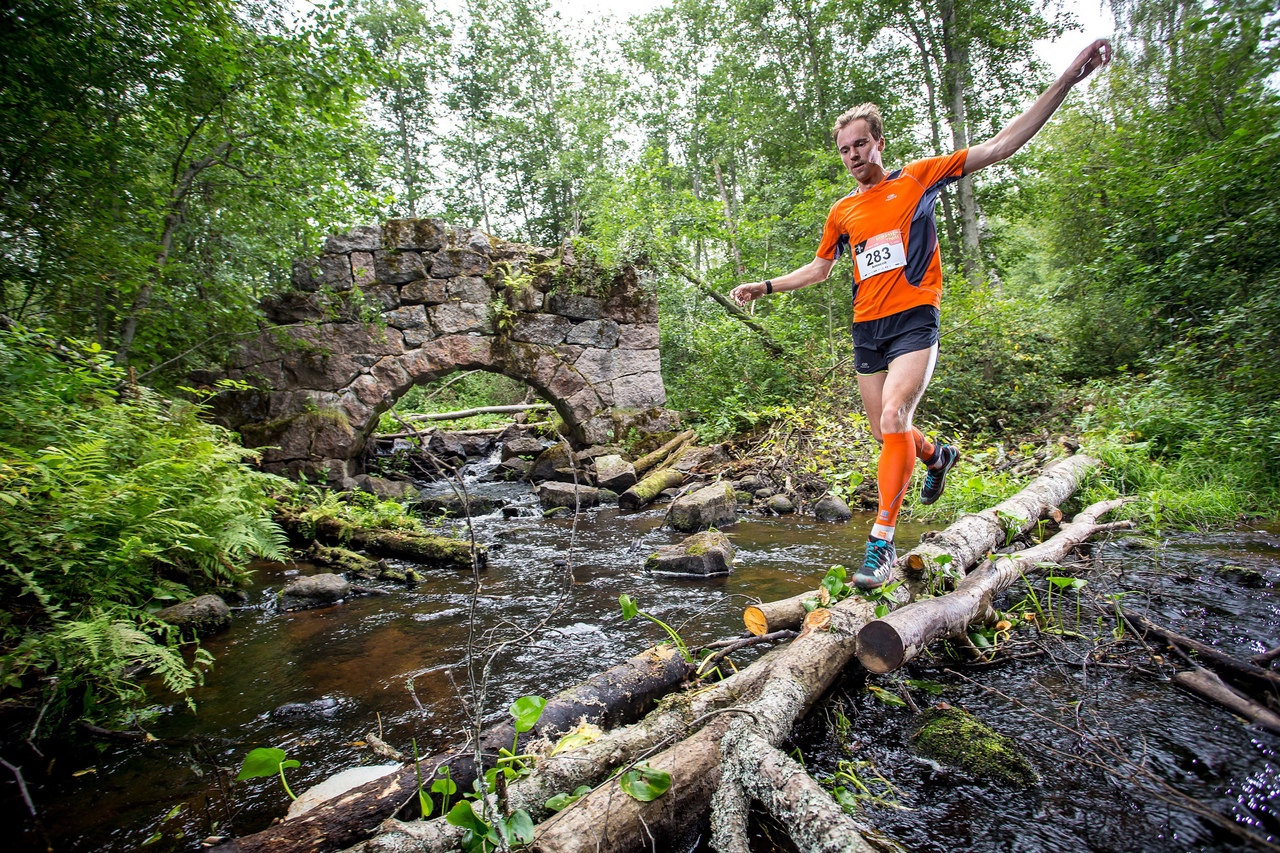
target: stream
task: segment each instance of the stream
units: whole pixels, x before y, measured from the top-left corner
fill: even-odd
[[[848,677],[797,733],[795,742],[813,774],[833,774],[854,761],[870,790],[893,794],[867,806],[861,818],[910,850],[1249,850],[1234,836],[1150,794],[1156,784],[1127,767],[1099,769],[1089,738],[1111,738],[1150,773],[1266,838],[1280,838],[1280,738],[1244,727],[1228,713],[1177,691],[1155,665],[1077,666],[1097,635],[1110,638],[1113,622],[1092,609],[1096,592],[1140,590],[1124,600],[1156,621],[1244,658],[1280,641],[1280,527],[1219,533],[1120,540],[1097,546],[1101,576],[1086,588],[1078,640],[1053,638],[1048,654],[983,670],[916,661],[911,675],[940,685],[938,696],[913,690],[920,707],[939,701],[963,707],[1020,743],[1040,772],[1042,783],[1020,792],[921,759],[912,749],[917,720],[911,711],[880,702],[857,677]],[[45,772],[26,775],[55,851],[196,850],[205,835],[254,833],[285,813],[288,801],[277,778],[230,783],[247,751],[259,746],[280,747],[302,764],[288,778],[297,793],[350,766],[386,763],[363,744],[370,731],[402,751],[428,755],[461,740],[466,720],[460,695],[468,695],[465,658],[472,587],[471,574],[430,569],[417,587],[385,586],[391,595],[358,597],[321,609],[279,614],[266,605],[288,579],[319,570],[306,564],[258,564],[248,606],[235,612],[231,629],[203,642],[218,662],[194,695],[196,714],[180,702],[155,708],[155,744],[109,743],[50,752]],[[665,638],[652,622],[622,620],[617,595],[630,593],[642,609],[677,627],[691,647],[742,633],[741,610],[750,597],[771,600],[814,588],[829,565],[858,560],[871,513],[840,526],[804,517],[749,514],[727,531],[737,551],[734,574],[697,580],[650,575],[641,568],[646,553],[683,537],[661,528],[666,505],[631,514],[607,506],[570,518],[545,519],[527,485],[480,482],[492,463],[471,467],[473,493],[498,497],[508,506],[473,521],[476,539],[492,547],[476,609],[477,626],[509,638],[547,620],[534,639],[514,645],[494,661],[485,716],[494,721],[522,694],[551,695]],[[45,850],[10,779],[5,777],[0,807],[22,850]],[[768,823],[756,829],[755,850],[790,849],[772,844]],[[899,543],[915,543],[928,526],[899,525]],[[705,832],[694,826],[687,849],[706,849]],[[760,653],[734,655],[740,667]],[[1005,608],[1026,593],[1006,593]],[[985,691],[996,687],[1018,705]]]

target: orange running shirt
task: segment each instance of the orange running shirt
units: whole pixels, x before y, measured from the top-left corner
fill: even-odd
[[[838,201],[829,211],[817,256],[829,260],[837,260],[851,247],[854,254],[853,303],[855,322],[874,320],[923,305],[940,306],[942,276],[935,217],[936,203],[942,189],[962,176],[967,154],[967,148],[947,156],[922,159],[888,174],[882,182],[869,191],[852,193]]]

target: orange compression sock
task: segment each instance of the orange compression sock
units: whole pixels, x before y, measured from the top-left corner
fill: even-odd
[[[923,433],[917,428],[913,426],[911,432],[914,439],[915,453],[917,458],[927,466],[936,461],[937,447],[925,437]]]
[[[916,461],[915,442],[912,432],[883,433],[883,445],[878,464],[877,480],[879,500],[877,519],[870,534],[874,537],[889,540],[893,539],[896,520]]]

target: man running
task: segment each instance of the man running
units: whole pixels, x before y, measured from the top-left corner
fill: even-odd
[[[867,543],[864,563],[853,576],[859,589],[875,589],[889,581],[896,553],[893,542],[896,521],[917,457],[927,468],[920,501],[929,505],[943,494],[947,474],[959,458],[958,450],[950,445],[933,446],[911,422],[930,379],[937,359],[942,275],[934,213],[939,193],[948,184],[1013,155],[1041,129],[1075,84],[1111,60],[1110,42],[1099,39],[1085,49],[1033,105],[990,140],[947,156],[926,158],[889,173],[881,163],[885,142],[881,115],[875,104],[861,104],[838,117],[832,134],[843,162],[858,186],[831,208],[814,261],[779,278],[737,285],[729,295],[740,305],[768,294],[799,289],[826,280],[836,260],[852,247],[855,264],[853,283],[853,334],[858,385],[873,434],[882,447],[878,463],[878,515]]]

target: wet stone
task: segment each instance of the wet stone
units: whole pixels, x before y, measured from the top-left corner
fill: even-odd
[[[160,620],[180,628],[185,636],[195,635],[203,637],[225,629],[230,626],[230,608],[224,600],[217,595],[203,595],[158,611],[155,615]]]
[[[537,487],[538,499],[544,508],[549,508],[563,507],[571,510],[576,506],[582,509],[593,507],[599,504],[600,500],[599,490],[593,487],[585,486],[575,486],[571,483],[551,482],[546,482]]]
[[[280,608],[284,610],[306,609],[334,604],[346,598],[350,592],[350,583],[341,575],[330,573],[322,573],[307,577],[297,578],[286,585],[280,594],[279,601]]]
[[[828,494],[819,500],[814,507],[814,514],[820,520],[834,522],[846,522],[852,519],[853,515],[852,511],[841,498],[833,494]]]
[[[663,546],[645,560],[645,568],[650,571],[685,575],[704,576],[729,574],[733,570],[734,550],[727,537],[719,531],[707,531],[695,534],[674,545]]]
[[[766,503],[767,508],[771,511],[779,515],[795,513],[795,507],[792,501],[785,495],[778,494],[770,497]]]
[[[685,532],[692,532],[734,523],[737,519],[736,500],[732,486],[728,483],[717,483],[697,490],[678,498],[673,504],[668,513],[668,525],[674,529]]]

